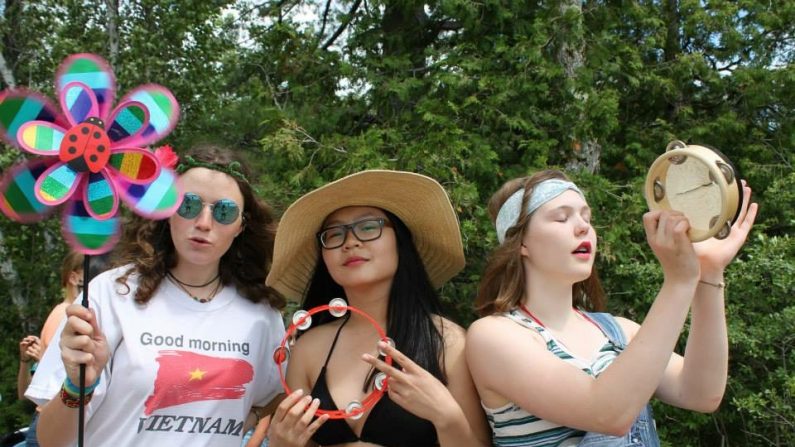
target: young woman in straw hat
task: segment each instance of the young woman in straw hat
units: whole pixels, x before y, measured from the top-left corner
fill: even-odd
[[[591,211],[581,191],[559,171],[547,171],[507,182],[490,200],[489,211],[496,224],[500,246],[495,250],[484,274],[476,303],[483,317],[471,325],[467,337],[467,359],[494,434],[494,445],[553,446],[655,446],[660,444],[647,405],[652,395],[674,406],[699,411],[714,411],[721,401],[727,377],[728,344],[724,308],[723,271],[743,244],[756,216],[757,204],[749,204],[751,188],[745,187],[743,207],[729,237],[722,241],[714,239],[694,244],[687,238],[688,220],[677,212],[648,212],[643,218],[648,243],[663,268],[664,282],[642,325],[602,313],[586,313],[579,309],[602,310],[605,300],[593,265],[598,241],[591,220]],[[672,353],[688,313],[692,309],[690,334],[684,356]]]
[[[444,190],[436,181],[418,174],[395,171],[364,171],[331,183],[301,197],[284,213],[276,236],[274,262],[266,283],[290,299],[303,299],[303,309],[310,309],[340,297],[372,317],[395,342],[396,348],[382,343],[369,321],[352,311],[339,320],[326,313],[315,314],[311,328],[298,339],[290,358],[286,379],[293,392],[282,402],[273,416],[269,436],[272,447],[315,445],[456,446],[488,444],[487,425],[464,360],[464,329],[442,317],[437,289],[465,266],[457,217]],[[314,418],[316,409],[341,410],[350,402],[359,401],[373,389],[373,375],[380,370],[389,376],[387,393],[358,420]],[[394,358],[393,368],[378,358],[379,349]]]
[[[180,208],[169,219],[156,221],[139,219],[128,225],[117,250],[122,266],[101,274],[90,283],[90,309],[75,303],[66,309],[67,322],[46,353],[27,395],[38,402],[51,399],[42,411],[37,433],[43,446],[74,445],[78,424],[78,402],[75,391],[81,362],[85,367],[87,398],[85,432],[86,445],[112,446],[218,446],[239,447],[245,420],[252,426],[256,418],[250,408],[270,402],[281,390],[275,365],[269,360],[285,331],[279,311],[285,302],[263,284],[273,251],[276,224],[268,207],[256,198],[247,173],[230,151],[210,145],[193,149],[177,166],[184,195]]]

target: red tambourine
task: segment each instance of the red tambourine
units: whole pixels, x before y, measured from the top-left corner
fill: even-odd
[[[328,304],[315,307],[309,310],[297,310],[292,317],[292,324],[288,327],[278,348],[274,351],[273,358],[278,367],[281,382],[286,393],[290,395],[291,391],[286,382],[282,364],[289,359],[290,353],[288,342],[297,330],[307,330],[311,325],[311,316],[320,312],[327,311],[333,316],[338,318],[343,316],[349,311],[359,314],[370,322],[376,330],[381,340],[394,347],[394,342],[373,318],[366,313],[348,304],[343,298],[334,298]],[[388,387],[388,376],[382,372],[378,372],[374,378],[373,390],[360,402],[354,400],[347,405],[344,410],[331,410],[317,409],[315,415],[320,416],[326,414],[331,419],[343,419],[348,418],[357,419],[376,404]],[[379,348],[379,353],[385,356],[385,363],[392,366],[392,357],[385,354]]]

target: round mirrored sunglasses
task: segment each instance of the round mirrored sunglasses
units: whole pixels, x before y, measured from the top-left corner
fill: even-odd
[[[194,219],[199,215],[205,206],[209,206],[214,220],[220,224],[227,225],[234,223],[240,214],[240,210],[236,202],[230,199],[221,199],[213,203],[207,203],[202,201],[201,197],[193,193],[185,193],[181,204],[177,211],[178,215],[186,219]]]

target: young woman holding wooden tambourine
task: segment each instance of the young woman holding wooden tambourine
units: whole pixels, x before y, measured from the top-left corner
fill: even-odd
[[[492,427],[494,445],[551,446],[655,446],[659,444],[648,404],[652,395],[673,406],[707,412],[716,410],[722,398],[727,378],[728,347],[724,305],[724,270],[742,246],[757,214],[757,204],[749,204],[751,188],[743,187],[745,201],[728,238],[694,243],[688,238],[688,220],[681,212],[656,210],[644,214],[643,222],[649,245],[662,266],[664,282],[643,324],[607,314],[586,312],[604,309],[604,297],[594,266],[598,238],[591,223],[591,210],[582,192],[559,171],[548,171],[509,181],[490,199],[489,210],[496,224],[499,241],[483,277],[476,303],[482,317],[470,327],[467,337],[467,361]],[[690,332],[684,356],[672,352],[690,310],[691,316]]]

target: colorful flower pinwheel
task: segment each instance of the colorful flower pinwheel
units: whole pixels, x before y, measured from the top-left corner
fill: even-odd
[[[110,250],[119,237],[118,208],[121,199],[137,214],[156,219],[168,217],[179,206],[181,195],[174,171],[162,166],[157,157],[144,147],[164,138],[175,127],[179,114],[179,106],[172,93],[162,86],[151,84],[141,86],[131,91],[112,109],[116,89],[114,74],[106,61],[93,54],[75,54],[64,60],[56,76],[56,93],[60,103],[60,112],[46,97],[24,89],[8,90],[0,93],[0,133],[7,142],[27,152],[41,156],[12,167],[0,183],[0,210],[10,218],[22,222],[31,222],[44,219],[54,207],[64,204],[62,233],[75,250],[88,254],[102,253]]]

